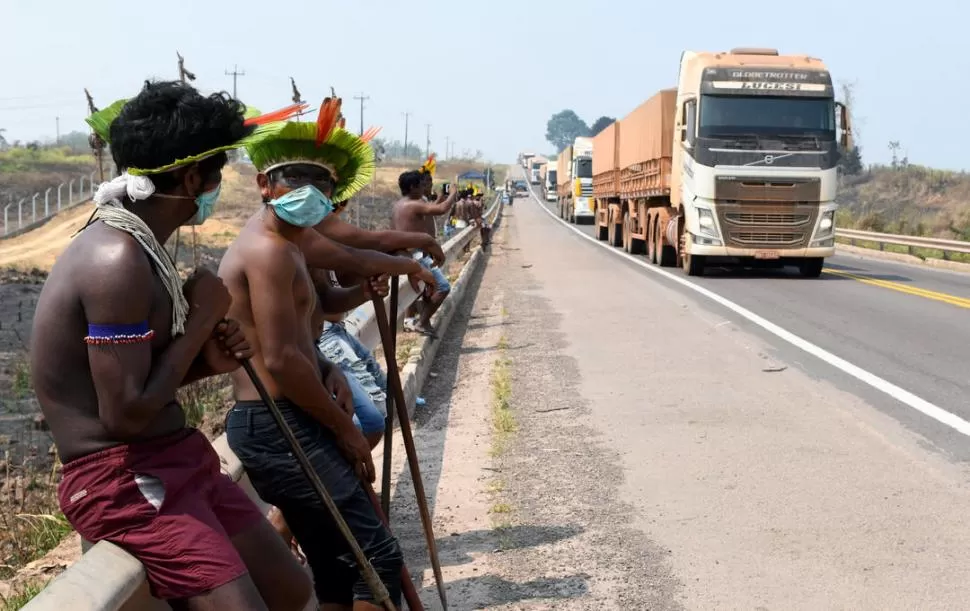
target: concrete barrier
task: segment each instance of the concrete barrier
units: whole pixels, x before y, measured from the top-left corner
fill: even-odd
[[[116,545],[103,541],[91,546],[85,545],[81,559],[56,578],[24,607],[23,611],[158,611],[172,609],[168,604],[151,597],[143,568],[138,561]],[[426,342],[413,352],[401,373],[409,412],[413,415],[415,399],[426,378],[439,342]],[[230,476],[266,514],[269,508],[255,493],[240,462],[230,449],[224,433],[212,442],[221,459],[223,472]],[[467,279],[481,263],[482,252],[478,251],[472,255],[453,287],[452,293],[435,315],[435,324],[441,332],[445,330],[467,288]],[[348,317],[348,331],[357,335],[363,343],[373,349],[379,345],[379,334],[372,304],[366,303]],[[448,241],[443,247],[448,265],[456,261],[478,232],[477,228],[468,227]],[[405,277],[400,282],[398,321],[402,318],[406,308],[418,298]],[[497,225],[500,221],[501,205],[497,199],[486,215]]]

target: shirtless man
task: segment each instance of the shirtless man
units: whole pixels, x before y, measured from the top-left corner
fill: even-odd
[[[195,610],[300,610],[310,598],[310,582],[260,511],[220,469],[220,459],[202,433],[186,426],[185,415],[175,398],[177,388],[195,380],[238,369],[238,360],[253,354],[236,322],[223,322],[231,299],[218,277],[199,269],[183,286],[162,245],[180,225],[202,223],[217,199],[227,154],[218,151],[236,143],[251,130],[243,122],[244,107],[224,93],[205,97],[181,82],[150,83],[120,110],[115,105],[91,117],[90,123],[110,146],[116,164],[125,173],[97,190],[95,217],[58,259],[40,295],[35,316],[31,362],[35,390],[64,465],[58,493],[60,506],[75,530],[88,541],[110,541],[124,548],[144,565],[153,596],[170,601],[174,607]],[[167,171],[134,177],[127,172],[165,166]]]
[[[432,204],[424,196],[433,180],[430,174],[417,171],[409,171],[401,174],[399,178],[399,187],[403,196],[393,205],[392,216],[392,225],[396,230],[415,232],[422,232],[434,238],[435,232],[434,217],[449,214],[459,194],[455,188],[448,197]],[[432,268],[433,261],[426,253],[417,252],[416,257],[423,267],[431,270],[435,277],[435,284],[427,288],[422,297],[423,304],[420,320],[415,327],[418,332],[434,337],[434,332],[430,323],[432,317],[447,296],[451,289],[448,279],[439,268]]]
[[[229,312],[250,335],[254,353],[253,364],[366,555],[370,559],[396,606],[400,605],[402,555],[399,544],[382,523],[363,485],[376,479],[370,446],[353,423],[353,405],[339,399],[343,377],[337,367],[321,358],[316,348],[313,321],[317,298],[304,251],[309,234],[318,235],[314,229],[333,209],[332,202],[356,185],[353,167],[341,165],[339,160],[362,154],[342,130],[324,126],[328,133],[317,138],[318,123],[291,123],[281,132],[246,147],[260,174],[258,178],[265,205],[251,218],[223,258],[219,272],[234,299]],[[376,610],[381,608],[355,566],[348,547],[327,510],[304,475],[268,409],[246,376],[237,371],[232,376],[236,403],[228,414],[226,428],[229,445],[240,459],[261,499],[277,507],[302,549],[314,576],[314,585],[322,610]],[[313,262],[314,266],[326,267],[326,262]],[[318,139],[327,145],[316,147]]]

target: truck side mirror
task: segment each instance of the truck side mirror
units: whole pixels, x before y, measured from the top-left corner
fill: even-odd
[[[854,146],[850,116],[846,105],[840,102],[836,102],[839,113],[840,132],[841,130],[840,143],[841,147],[846,151],[852,150]]]

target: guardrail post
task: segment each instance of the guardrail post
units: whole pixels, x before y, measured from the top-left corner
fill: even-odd
[[[65,183],[61,183],[57,188],[57,209],[58,213],[61,209],[62,195],[62,189]]]
[[[908,246],[907,249],[907,251],[910,256],[914,256],[914,250],[913,246]]]
[[[22,198],[18,203],[18,230],[22,227],[23,223],[22,222],[22,206],[26,198]]]
[[[942,250],[942,257],[945,261],[949,261],[950,260],[949,251],[945,250]]]
[[[884,251],[885,249],[885,243],[881,241],[877,244],[879,245],[879,249],[880,251]]]
[[[4,208],[4,235],[7,235],[9,231],[8,227],[8,213],[10,206],[14,205],[12,202],[7,204]]]
[[[45,191],[44,213],[45,219],[49,214],[49,197],[51,190],[52,192],[53,186]]]
[[[39,195],[39,193],[35,193],[32,199],[32,222],[36,222],[37,218],[36,202],[37,198]]]
[[[69,181],[69,190],[68,203],[68,207],[72,205],[73,201],[73,189],[74,179],[73,179]]]

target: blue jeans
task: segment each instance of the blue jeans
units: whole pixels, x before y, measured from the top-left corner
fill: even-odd
[[[352,393],[355,413],[354,421],[365,435],[384,431],[386,412],[386,377],[373,355],[359,340],[348,332],[342,323],[333,323],[328,321],[324,323],[324,330],[318,341],[318,348],[324,358],[338,366],[345,375]]]
[[[242,463],[255,490],[264,501],[278,508],[306,556],[313,575],[316,594],[320,603],[351,605],[355,599],[374,603],[373,595],[356,567],[354,557],[326,507],[305,475],[267,407],[261,401],[240,401],[227,413],[226,434],[230,447]],[[284,400],[277,400],[279,409],[353,534],[388,590],[395,605],[400,607],[402,554],[397,540],[382,523],[367,493],[350,464],[339,451],[334,435],[300,408]]]
[[[423,255],[418,261],[422,266],[431,271],[431,272],[434,277],[437,291],[443,293],[448,293],[451,289],[450,283],[442,270],[438,267],[433,267],[434,261],[431,256]]]

